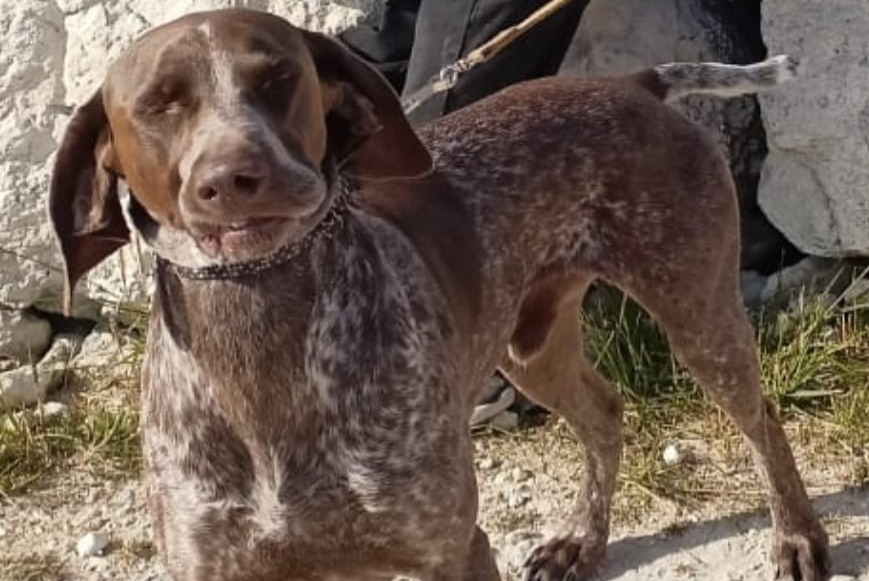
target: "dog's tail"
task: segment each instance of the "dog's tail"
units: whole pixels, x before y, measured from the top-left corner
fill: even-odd
[[[671,101],[690,94],[704,94],[722,97],[733,97],[749,93],[761,92],[797,77],[799,65],[797,60],[787,55],[777,55],[760,62],[748,65],[736,65],[706,62],[700,63],[673,63],[663,64],[634,75],[632,80],[665,101]]]

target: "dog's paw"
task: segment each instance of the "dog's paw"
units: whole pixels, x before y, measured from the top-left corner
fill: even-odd
[[[830,578],[831,564],[827,535],[822,528],[818,528],[807,533],[787,534],[779,532],[775,536],[772,556],[776,571],[776,579],[783,581],[825,581]]]
[[[525,562],[525,581],[581,581],[587,579],[592,575],[603,560],[605,555],[605,542],[595,542],[575,537],[567,537],[552,540],[534,550]]]

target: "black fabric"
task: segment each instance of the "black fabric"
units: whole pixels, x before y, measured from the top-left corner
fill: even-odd
[[[341,35],[342,41],[381,70],[399,92],[405,96],[424,86],[445,66],[454,62],[505,29],[519,23],[549,0],[398,0],[386,3],[380,25],[376,27],[362,26],[351,29]],[[469,104],[513,83],[556,73],[588,0],[575,0],[521,37],[489,61],[463,76],[453,90],[434,96],[410,114],[411,122],[418,125]]]
[[[359,56],[374,64],[393,86],[397,92],[401,92],[407,72],[408,62],[414,41],[416,22],[421,0],[386,0],[381,19],[377,26],[361,25],[349,29],[339,35],[339,39]]]
[[[416,36],[409,63],[407,79],[403,88],[404,94],[409,94],[423,86],[444,66],[464,56],[503,30],[520,22],[547,2],[546,0],[428,0],[422,3],[417,21]],[[454,89],[434,96],[410,114],[411,123],[421,124],[469,104],[514,83],[555,73],[574,34],[587,0],[575,0],[526,33],[490,60],[462,76]]]

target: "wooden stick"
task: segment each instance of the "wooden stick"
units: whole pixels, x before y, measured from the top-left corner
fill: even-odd
[[[436,76],[431,79],[429,83],[405,98],[403,104],[405,113],[409,113],[435,94],[448,90],[455,86],[460,76],[475,67],[487,61],[511,44],[519,37],[566,5],[573,0],[551,0],[519,23],[500,32],[485,43],[473,50],[465,57],[453,63],[442,68]]]
[[[529,30],[571,2],[573,0],[552,0],[534,12],[521,22],[502,31],[485,43],[468,54],[464,59],[470,63],[472,67],[488,60]]]

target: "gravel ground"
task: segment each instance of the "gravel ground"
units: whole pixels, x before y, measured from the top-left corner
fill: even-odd
[[[135,480],[101,480],[79,468],[57,476],[37,491],[0,502],[0,543],[3,547],[0,574],[2,581],[108,580],[157,581],[165,579],[154,556],[141,492]],[[597,578],[609,580],[694,579],[731,581],[770,580],[773,574],[766,560],[770,526],[760,498],[753,494],[722,494],[717,499],[691,503],[677,502],[650,493],[645,500],[623,483],[614,508],[614,529],[607,562]],[[520,580],[520,563],[542,535],[557,529],[560,517],[569,511],[576,473],[582,462],[576,448],[557,421],[543,426],[510,434],[484,434],[476,439],[481,493],[481,522],[490,534],[506,581]],[[838,473],[811,469],[805,478],[831,533],[835,568],[839,580],[854,579],[869,581],[869,491],[837,487]],[[110,541],[102,556],[79,556],[76,551],[77,540],[90,532],[105,533]],[[731,480],[744,477],[751,483],[750,469],[746,463],[730,476]]]

